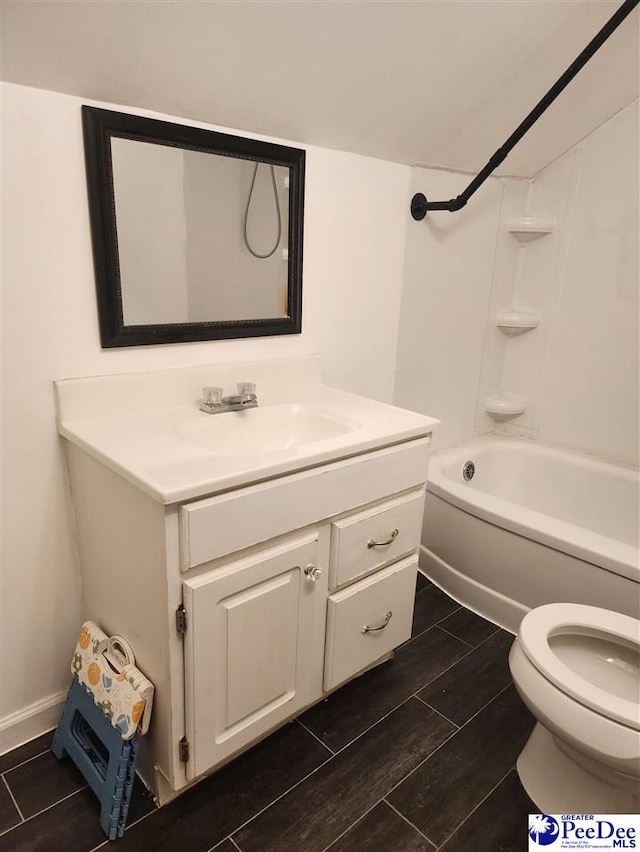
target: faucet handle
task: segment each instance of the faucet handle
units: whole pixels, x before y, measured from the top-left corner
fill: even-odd
[[[239,395],[248,396],[255,396],[256,388],[256,384],[249,382],[238,382],[237,385],[237,391]]]
[[[203,402],[208,405],[217,405],[222,402],[223,394],[223,387],[209,386],[202,389],[203,397]]]

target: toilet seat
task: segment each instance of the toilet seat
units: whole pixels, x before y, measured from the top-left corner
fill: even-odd
[[[628,700],[596,686],[564,663],[557,655],[548,643],[551,636],[562,634],[603,638],[615,644],[616,640],[627,646],[631,645],[640,649],[640,622],[631,617],[597,607],[567,603],[543,605],[529,612],[520,624],[519,639],[523,652],[535,668],[561,691],[581,704],[600,714],[636,730],[640,730],[640,694],[637,701]]]

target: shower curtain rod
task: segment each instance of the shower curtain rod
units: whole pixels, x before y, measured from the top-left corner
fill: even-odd
[[[429,202],[423,193],[414,194],[411,203],[411,214],[415,220],[422,220],[429,210],[441,210],[455,212],[463,208],[471,197],[481,185],[504,160],[514,147],[615,30],[638,4],[640,0],[626,0],[531,111],[506,141],[493,155],[485,166],[460,195],[447,201]]]

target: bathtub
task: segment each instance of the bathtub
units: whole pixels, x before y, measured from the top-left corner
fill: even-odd
[[[638,471],[518,439],[495,435],[480,437],[458,447],[433,453],[430,463],[420,566],[431,579],[461,603],[515,633],[526,611],[545,603],[567,601],[596,605],[640,618],[639,483]]]

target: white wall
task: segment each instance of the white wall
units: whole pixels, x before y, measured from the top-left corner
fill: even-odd
[[[543,171],[531,182],[489,179],[460,213],[429,213],[423,222],[408,224],[394,402],[440,418],[442,423],[434,438],[433,449],[454,445],[496,427],[483,408],[487,395],[502,392],[527,398],[527,411],[500,429],[623,464],[637,465],[639,444],[638,177],[638,105],[636,101]],[[411,192],[420,191],[433,200],[453,197],[470,182],[468,176],[416,168]],[[555,217],[555,231],[523,247],[507,232],[510,217],[525,214]],[[509,339],[494,324],[498,309],[509,306],[541,313],[539,329]]]
[[[280,337],[108,350],[100,350],[86,192],[79,98],[4,83],[2,87],[3,205],[3,397],[2,684],[0,717],[5,732],[3,750],[16,743],[15,737],[37,734],[43,721],[56,719],[50,708],[69,681],[68,664],[81,618],[78,571],[61,443],[56,434],[52,381],[58,378],[282,356],[320,351],[328,383],[388,402],[392,397],[410,172],[408,167],[320,148],[307,148],[303,302],[303,334]]]
[[[638,105],[636,101],[543,171],[531,183],[524,212],[554,217],[557,225],[552,233],[518,249],[519,261],[512,281],[497,276],[489,315],[506,301],[520,308],[540,312],[540,328],[508,340],[488,323],[483,377],[483,391],[479,396],[477,427],[486,421],[481,402],[487,392],[500,390],[527,398],[527,411],[506,425],[506,431],[623,464],[638,465],[640,388],[639,362],[638,167]]]
[[[540,361],[538,385],[533,385],[530,396],[538,412],[533,424],[534,434],[541,442],[563,446],[617,462],[638,466],[639,460],[639,421],[640,401],[639,226],[638,211],[639,165],[638,101],[586,138],[585,142],[541,173],[533,184],[531,203],[537,209],[557,209],[561,227],[562,247],[555,264],[548,271],[552,287],[546,344]],[[532,290],[541,282],[533,282],[525,266],[522,285]]]
[[[401,310],[397,358],[397,373],[394,400],[396,404],[439,418],[442,424],[434,435],[433,448],[437,449],[464,441],[474,433],[489,304],[496,270],[501,269],[505,278],[516,261],[515,247],[505,244],[497,265],[498,248],[503,242],[499,230],[503,206],[506,211],[526,192],[526,183],[489,178],[464,209],[457,213],[431,212],[420,222],[410,221],[407,232],[404,287]],[[446,200],[459,194],[469,183],[470,176],[427,169],[414,169],[411,192],[423,192],[430,200]],[[493,428],[490,423],[485,425],[485,432]]]

